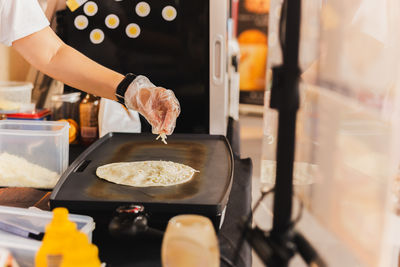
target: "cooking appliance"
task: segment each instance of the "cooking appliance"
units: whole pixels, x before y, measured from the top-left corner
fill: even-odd
[[[231,149],[225,137],[221,135],[193,134],[174,134],[168,138],[168,145],[155,140],[155,135],[150,134],[122,133],[109,133],[97,141],[76,159],[63,174],[50,197],[50,204],[52,208],[61,206],[66,207],[73,213],[84,214],[92,216],[98,224],[107,226],[112,219],[114,214],[118,207],[126,205],[142,205],[149,216],[149,226],[163,229],[170,218],[178,214],[199,214],[209,217],[217,230],[220,226],[231,188],[233,172],[233,157]],[[96,169],[100,166],[111,163],[118,162],[145,161],[143,160],[165,160],[185,164],[199,170],[188,183],[173,186],[141,188],[115,184],[96,177]]]

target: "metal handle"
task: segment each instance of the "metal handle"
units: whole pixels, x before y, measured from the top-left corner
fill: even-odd
[[[83,160],[83,162],[82,160],[76,168],[75,168],[74,172],[83,172],[86,168],[91,162],[91,160]]]
[[[213,80],[215,84],[222,84],[223,82],[224,74],[223,76],[224,68],[224,60],[223,62],[224,56],[224,46],[223,48],[224,41],[222,37],[222,35],[216,35],[214,40],[213,43],[213,67],[212,74]]]

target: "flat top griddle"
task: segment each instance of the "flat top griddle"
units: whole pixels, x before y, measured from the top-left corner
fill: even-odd
[[[64,173],[52,193],[50,201],[57,206],[63,204],[74,205],[75,209],[79,208],[86,209],[96,209],[100,210],[106,206],[113,206],[121,204],[141,204],[154,211],[193,212],[210,211],[220,213],[227,203],[232,181],[233,171],[233,158],[231,149],[225,137],[218,135],[194,134],[174,134],[168,137],[168,146],[155,139],[155,135],[150,134],[118,133],[110,133],[96,142],[77,158]],[[97,167],[107,164],[117,162],[144,161],[146,160],[160,160],[171,161],[188,165],[201,172],[194,174],[192,180],[183,184],[165,187],[150,187],[144,188],[119,185],[100,179],[95,175]]]

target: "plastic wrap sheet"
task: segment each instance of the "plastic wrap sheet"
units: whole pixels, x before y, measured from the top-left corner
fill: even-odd
[[[399,253],[398,229],[400,228],[398,213],[399,184],[396,180],[398,169],[399,127],[399,96],[400,91],[399,68],[400,56],[398,51],[400,36],[398,32],[400,4],[397,0],[374,1],[370,0],[348,1],[344,0],[326,1],[313,1],[307,0],[302,2],[304,7],[309,6],[307,12],[316,12],[314,17],[303,12],[302,17],[300,56],[300,64],[302,68],[301,105],[297,120],[294,178],[296,193],[305,203],[310,213],[330,236],[335,238],[337,250],[321,251],[331,266],[344,266],[340,259],[351,258],[360,266],[397,266]],[[262,164],[262,182],[272,184],[275,180],[275,165],[277,113],[266,107],[264,115],[264,134]],[[277,39],[279,6],[281,1],[271,1],[271,10],[270,33],[270,52],[269,67],[279,64],[281,57],[278,42],[274,44],[274,33]],[[317,247],[322,247],[327,238],[322,234],[313,240]],[[269,96],[267,92],[265,103],[269,103]]]

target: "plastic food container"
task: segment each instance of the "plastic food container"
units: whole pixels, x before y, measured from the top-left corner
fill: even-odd
[[[33,86],[31,83],[26,82],[2,81],[0,81],[0,112],[3,113],[17,112],[31,106],[31,98]]]
[[[57,180],[66,169],[68,165],[69,141],[69,127],[67,122],[41,121],[6,120],[0,120],[0,169],[3,167],[2,173],[0,173],[3,177],[16,177],[15,181],[23,180],[24,176],[19,174],[27,169],[35,170],[28,174],[27,180],[31,182],[23,185],[16,185],[7,181],[11,178],[0,180],[0,186],[23,186],[41,188],[53,188],[55,184],[48,186],[35,186],[36,180],[32,177],[42,177],[42,172],[46,175],[52,174],[52,181]],[[50,179],[50,177],[43,177],[41,181],[46,179]],[[16,166],[15,162],[19,162],[20,166]],[[55,179],[55,173],[59,175]],[[16,168],[17,170],[11,169]]]
[[[10,207],[0,206],[0,223],[2,222],[11,223],[41,232],[44,232],[45,226],[52,220],[52,213],[47,211],[43,211],[35,208],[31,209],[27,209]],[[16,259],[20,266],[34,266],[34,261],[35,255],[39,248],[40,248],[41,242],[33,239],[21,237],[4,231],[0,230],[0,246],[9,250]],[[88,236],[90,242],[92,238],[92,233],[95,227],[95,224],[92,218],[88,216],[69,214],[69,219],[77,224],[77,228]]]

